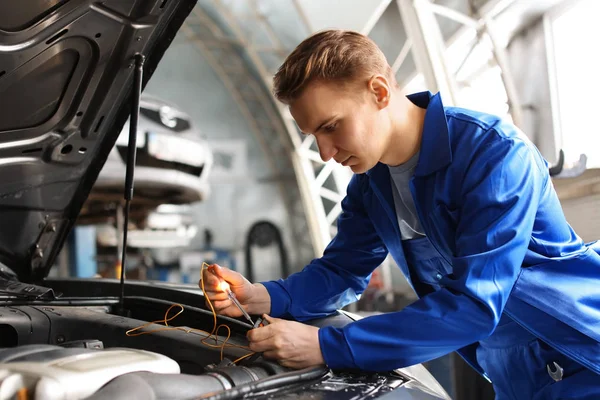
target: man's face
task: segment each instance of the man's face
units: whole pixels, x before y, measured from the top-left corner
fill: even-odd
[[[313,82],[306,87],[299,98],[292,102],[290,106],[290,111],[301,131],[306,134],[313,134],[316,139],[321,157],[325,162],[333,158],[336,162],[349,167],[355,173],[363,173],[372,168],[379,162],[386,148],[390,127],[382,106],[377,100],[377,94],[371,90],[365,81],[364,88],[357,84],[343,87],[332,82]]]

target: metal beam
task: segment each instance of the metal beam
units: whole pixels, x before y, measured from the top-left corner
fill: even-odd
[[[448,7],[421,0],[417,0],[422,2],[422,9],[427,9],[436,14],[462,24],[467,28],[474,29],[479,33],[483,30],[488,36],[492,45],[491,50],[497,65],[500,67],[501,75],[507,96],[509,109],[513,122],[517,126],[522,127],[522,109],[519,97],[507,58],[505,48],[499,43],[495,29],[493,17],[503,11],[512,4],[514,0],[508,1],[491,1],[483,7],[480,13],[481,18],[475,18],[463,14]],[[466,57],[461,66],[467,61]],[[476,45],[476,43],[471,50],[472,51]]]
[[[501,71],[501,74],[508,100],[509,111],[511,115],[514,124],[518,127],[523,127],[522,107],[519,96],[509,63],[507,59],[505,48],[498,42],[493,20],[488,17],[483,17],[484,24],[486,32],[492,43],[492,50],[495,60]]]
[[[412,40],[408,37],[403,46],[391,67],[394,75],[398,72],[404,62],[410,53],[412,46]]]
[[[361,29],[361,33],[368,36],[374,27],[381,18],[384,13],[391,2],[391,0],[380,0],[378,5],[365,24],[365,26]]]
[[[423,75],[428,89],[434,92],[440,91],[446,105],[453,105],[457,103],[456,88],[453,76],[449,70],[445,61],[445,47],[440,29],[434,14],[429,6],[429,2],[425,0],[397,0],[400,15],[405,30],[412,43],[412,50],[417,68]]]
[[[430,3],[429,6],[430,10],[436,14],[442,16],[459,23],[467,27],[476,29],[480,26],[481,22],[471,17],[461,13],[460,12],[445,6],[433,3]]]

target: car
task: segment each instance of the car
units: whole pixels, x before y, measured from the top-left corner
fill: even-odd
[[[207,199],[210,194],[209,176],[213,165],[213,152],[195,125],[191,117],[178,106],[158,97],[142,93],[136,139],[137,152],[134,182],[136,194],[130,210],[128,247],[134,257],[141,251],[149,252],[152,259],[164,260],[169,251],[179,251],[188,247],[199,230],[192,218],[190,205]],[[123,209],[118,207],[122,203],[129,136],[129,119],[125,124],[96,181],[78,217],[78,225],[95,225],[97,252],[102,255],[102,263],[107,265],[102,274],[110,274],[118,264],[116,247],[120,237],[118,212]]]
[[[213,155],[208,144],[201,136],[190,117],[177,106],[159,98],[147,95],[141,95],[136,145],[137,149],[135,175],[135,185],[137,202],[133,200],[132,205],[140,215],[146,215],[162,204],[189,204],[204,200],[210,195],[209,177],[213,162]],[[80,223],[105,221],[107,205],[122,202],[129,137],[129,119],[125,124],[96,181],[79,216]]]
[[[77,399],[182,398],[228,399],[243,398],[398,399],[445,399],[449,397],[422,365],[382,372],[330,370],[324,366],[293,371],[248,350],[246,333],[255,327],[242,320],[218,316],[206,305],[202,290],[196,286],[151,282],[108,279],[48,278],[48,274],[75,223],[130,114],[136,117],[142,89],[195,3],[191,0],[121,0],[100,2],[74,1],[0,2],[2,31],[10,31],[0,47],[0,92],[4,101],[0,111],[0,211],[3,223],[0,232],[0,398]],[[130,200],[143,192],[143,186],[131,178],[141,170],[130,163],[125,172],[124,227],[128,227]],[[350,324],[356,317],[340,310],[331,316],[306,323],[316,326]],[[132,118],[134,139],[137,119]],[[127,145],[133,153],[133,139]]]
[[[212,151],[195,126],[191,118],[176,105],[153,96],[141,95],[136,143],[137,149],[135,177],[136,196],[131,205],[129,241],[129,248],[142,249],[186,248],[196,235],[197,227],[190,219],[189,204],[205,200],[210,194],[209,178],[213,163]],[[129,137],[129,119],[125,124],[96,181],[78,217],[78,225],[95,225],[97,229],[97,246],[109,249],[115,247],[119,237],[117,223],[119,206],[122,202]]]

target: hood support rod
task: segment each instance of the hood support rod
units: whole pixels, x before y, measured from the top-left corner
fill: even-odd
[[[126,176],[124,193],[125,205],[123,227],[123,235],[122,254],[120,276],[120,291],[118,312],[121,316],[128,314],[124,307],[126,258],[127,252],[127,240],[130,204],[133,197],[134,187],[134,174],[136,158],[137,144],[136,146],[139,116],[140,100],[142,90],[143,68],[145,57],[139,53],[134,56],[133,86],[132,87],[131,106],[130,125],[128,146],[126,172]]]

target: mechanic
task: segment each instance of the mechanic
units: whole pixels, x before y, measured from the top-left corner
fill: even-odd
[[[265,314],[271,324],[248,332],[251,349],[278,360],[282,365],[297,368],[323,364],[335,369],[346,368],[379,371],[414,365],[457,351],[475,370],[492,381],[498,399],[600,398],[600,245],[584,244],[567,223],[548,173],[548,165],[533,144],[512,124],[495,116],[455,107],[444,107],[440,95],[427,92],[405,95],[399,88],[382,51],[368,37],[352,31],[326,30],[307,38],[289,55],[274,77],[274,95],[289,108],[302,133],[314,135],[323,161],[333,159],[354,171],[338,222],[338,232],[321,257],[286,279],[252,284],[238,273],[220,266],[214,269],[228,283],[249,314]],[[420,299],[398,312],[367,317],[341,328],[317,328],[297,322],[324,317],[357,300],[366,287],[374,269],[383,262],[389,251]],[[240,312],[216,287],[217,279],[206,277],[207,293],[221,315],[240,316]]]

